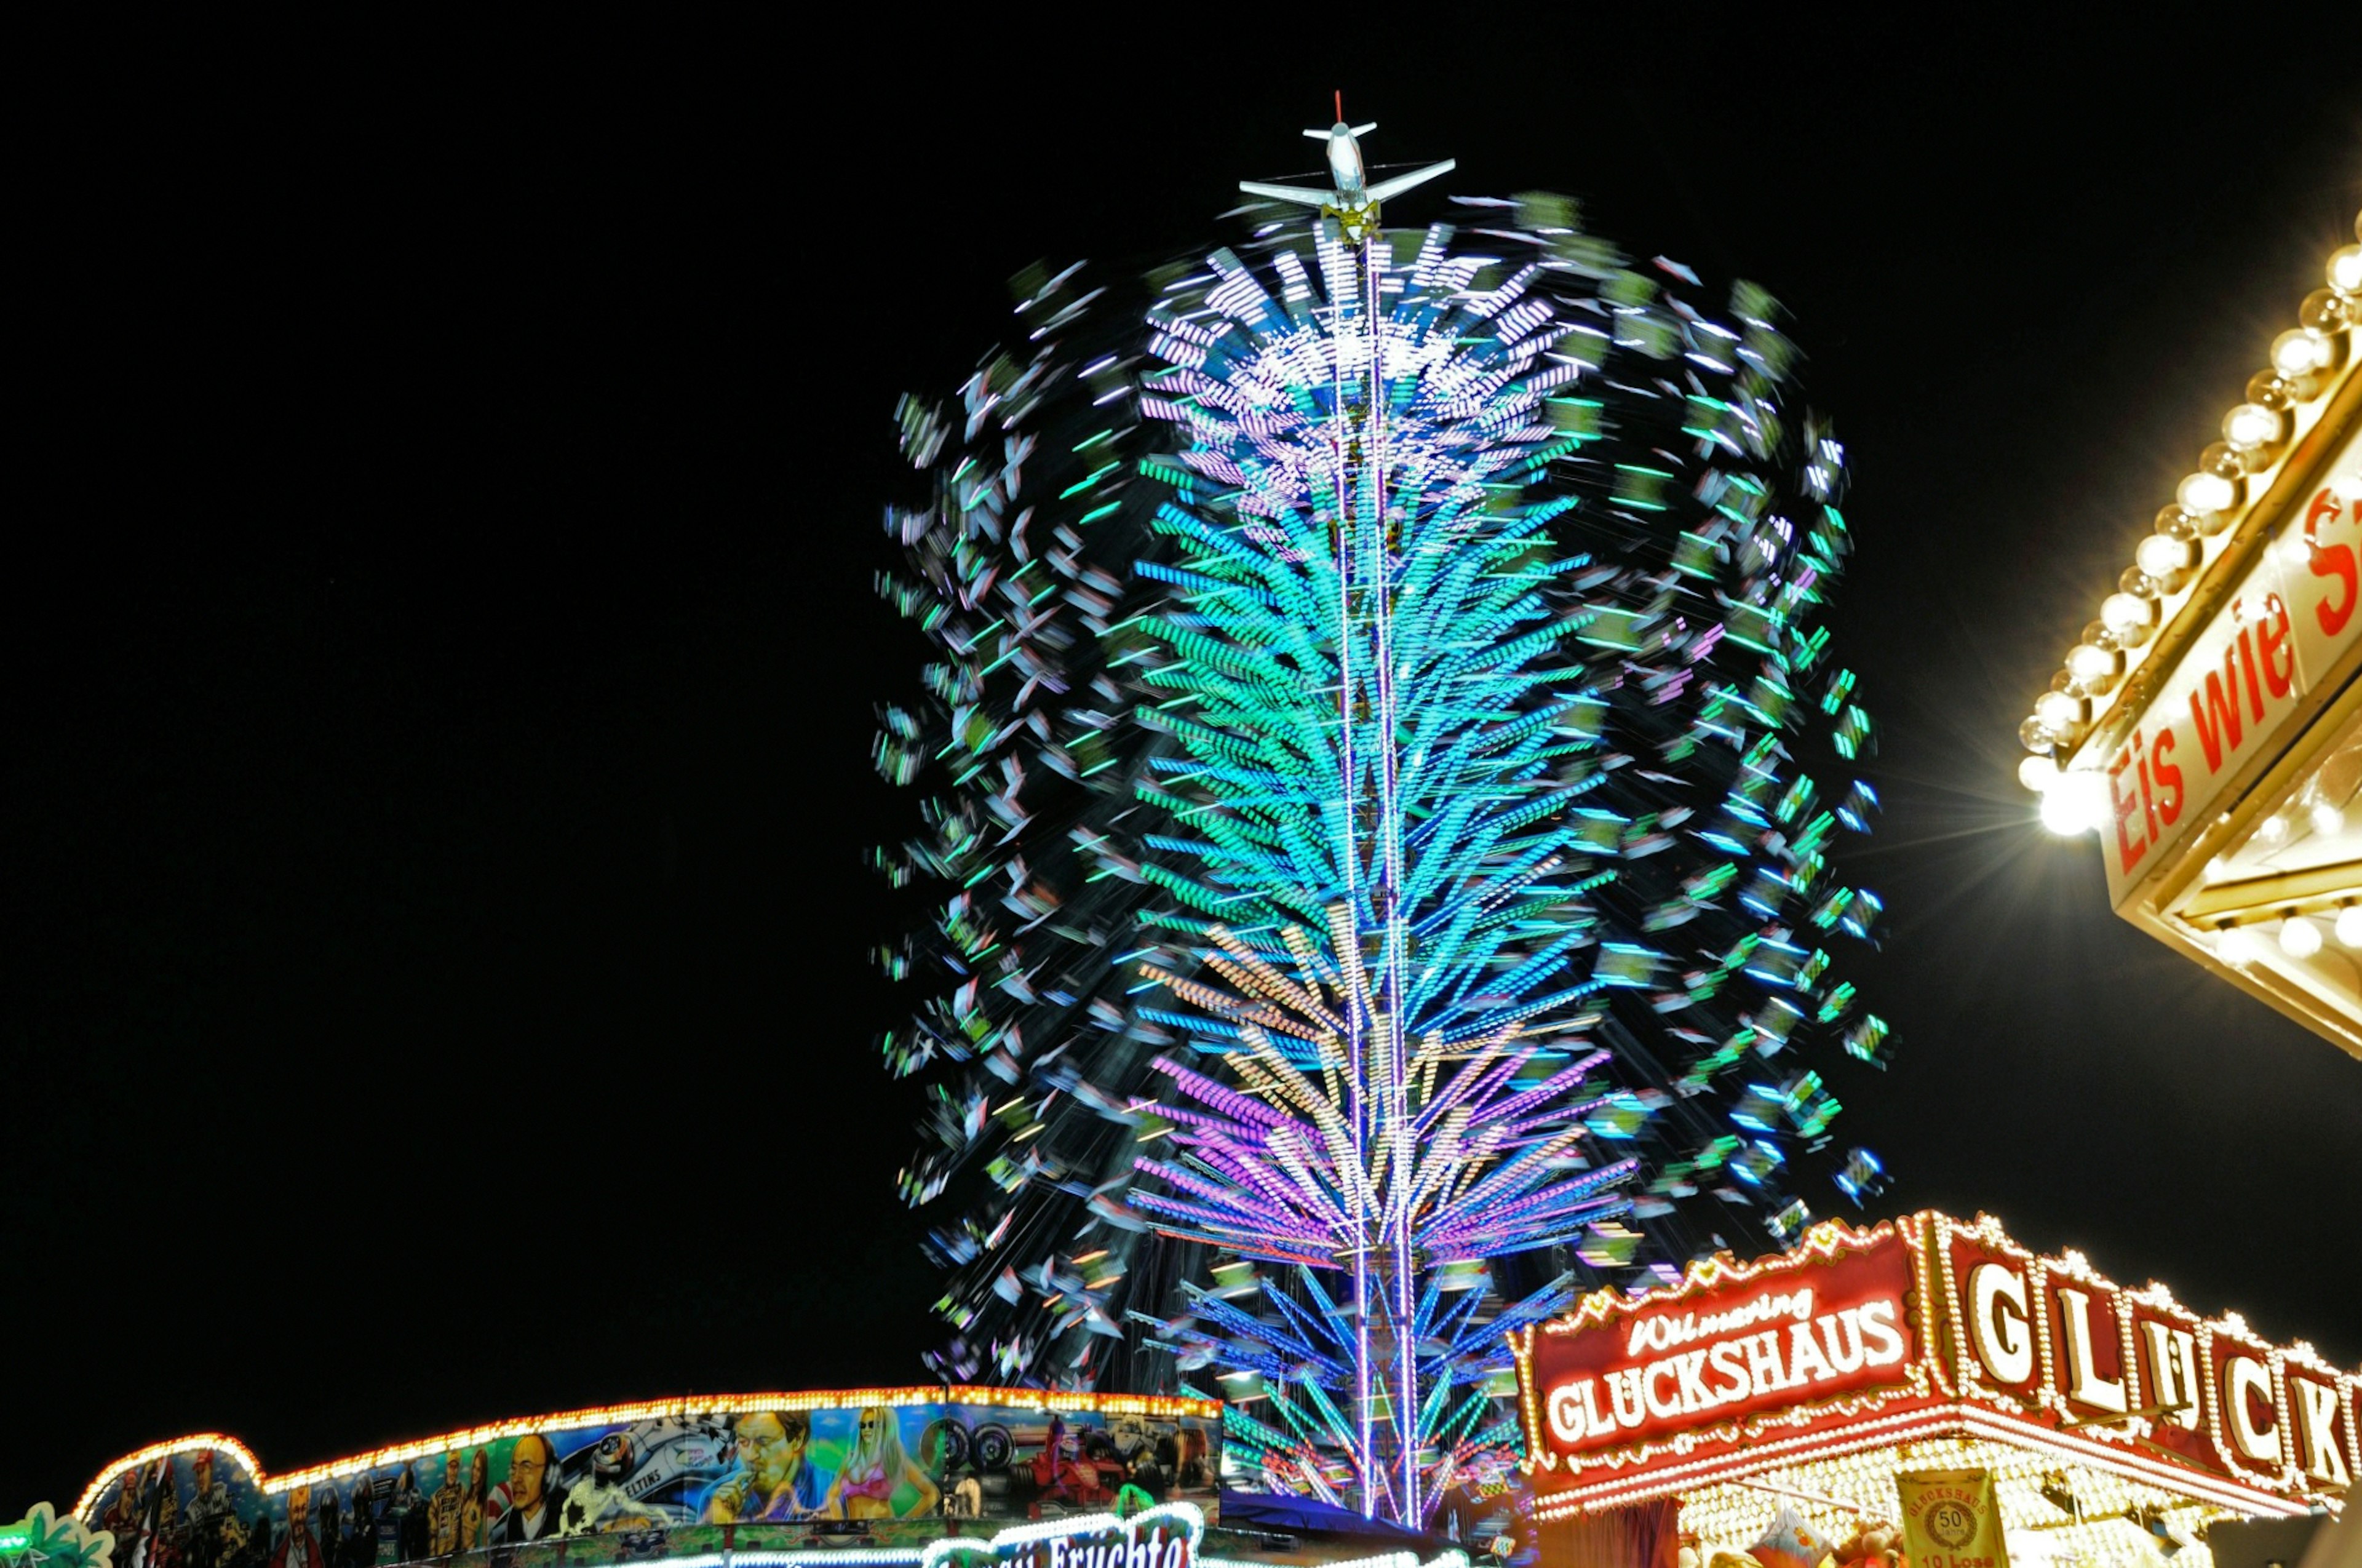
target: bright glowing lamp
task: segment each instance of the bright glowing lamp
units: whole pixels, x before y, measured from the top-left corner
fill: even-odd
[[[2119,668],[2120,656],[2107,649],[2086,643],[2076,646],[2067,656],[2066,666],[2070,677],[2080,684],[2095,689],[2114,677]]]
[[[2047,793],[2060,777],[2060,770],[2053,758],[2042,756],[2029,756],[2022,760],[2018,768],[2018,778],[2025,787],[2037,793]]]
[[[2313,833],[2318,836],[2326,837],[2334,836],[2343,832],[2345,821],[2344,811],[2334,803],[2328,801],[2319,801],[2312,807],[2309,815]]]
[[[2311,920],[2301,915],[2292,915],[2282,922],[2279,934],[2279,944],[2285,955],[2300,960],[2310,958],[2320,951],[2323,945],[2323,938],[2319,927]]]
[[[2239,450],[2250,450],[2269,445],[2280,438],[2282,421],[2278,411],[2247,402],[2237,405],[2226,415],[2223,425],[2224,438],[2227,444]]]
[[[2136,551],[2136,561],[2142,571],[2151,577],[2162,580],[2170,578],[2193,564],[2195,547],[2190,542],[2153,533],[2142,540]]]
[[[2340,910],[2334,925],[2334,931],[2337,940],[2342,945],[2351,949],[2362,948],[2362,906],[2349,905]]]
[[[2349,245],[2334,253],[2327,266],[2327,282],[2330,287],[2340,293],[2351,297],[2362,293],[2362,245]]]
[[[2104,780],[2097,771],[2081,769],[2060,773],[2042,796],[2040,813],[2045,828],[2062,836],[2073,836],[2097,828],[2105,816]]]
[[[2226,963],[2242,966],[2254,963],[2262,956],[2262,944],[2254,933],[2243,927],[2229,927],[2218,933],[2215,944],[2218,955]]]
[[[2084,719],[2082,701],[2063,691],[2053,690],[2043,694],[2035,703],[2035,716],[2055,733],[2065,734],[2080,726]]]
[[[2120,638],[2135,637],[2146,633],[2156,613],[2152,602],[2132,593],[2119,592],[2108,596],[2101,605],[2101,619],[2111,633]]]
[[[2273,342],[2270,351],[2271,363],[2280,375],[2290,380],[2301,379],[2324,367],[2330,359],[2329,344],[2319,333],[2312,329],[2300,327],[2280,334]]]
[[[2200,472],[2191,474],[2182,480],[2177,491],[2177,498],[2185,509],[2195,513],[2209,514],[2227,510],[2236,501],[2236,491],[2232,481],[2218,474]]]

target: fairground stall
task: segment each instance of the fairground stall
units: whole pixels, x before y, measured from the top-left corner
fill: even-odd
[[[2014,1562],[2204,1564],[2211,1521],[2337,1508],[2357,1467],[2356,1373],[2331,1365],[2307,1345],[2269,1342],[2235,1314],[2202,1319],[2158,1285],[2121,1287],[2076,1253],[2040,1257],[2018,1247],[1989,1216],[1970,1224],[1929,1210],[1860,1230],[1836,1221],[1815,1226],[1794,1251],[1743,1264],[1725,1257],[1693,1264],[1681,1283],[1639,1295],[1596,1292],[1568,1315],[1522,1331],[1514,1341],[1543,1564],[1673,1562],[1674,1536],[1709,1563],[1719,1550],[1764,1561],[1881,1560],[1898,1545],[1898,1476],[1983,1472]]]
[[[900,1568],[1216,1568],[1246,1563],[1360,1563],[1365,1568],[1465,1568],[1464,1559],[1402,1531],[1275,1530],[1221,1517],[1221,1404],[1210,1400],[943,1387],[705,1397],[512,1419],[274,1474],[235,1438],[202,1433],[127,1454],[94,1479],[72,1518],[104,1551],[77,1568],[366,1568],[431,1561],[459,1568],[600,1568],[608,1563],[662,1562],[691,1568],[786,1568],[822,1561]]]
[[[2043,794],[2042,819],[2057,832],[2096,831],[2116,912],[2352,1053],[2362,1056],[2362,419],[2356,320],[2362,315],[2362,243],[2330,257],[2324,286],[2308,296],[2190,472],[2064,659],[2022,726],[2024,781]]]

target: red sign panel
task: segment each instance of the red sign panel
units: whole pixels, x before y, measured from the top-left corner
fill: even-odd
[[[1894,1230],[1881,1227],[1866,1247],[1778,1259],[1751,1269],[1734,1269],[1727,1284],[1660,1302],[1654,1294],[1628,1303],[1594,1298],[1577,1317],[1540,1328],[1529,1342],[1529,1375],[1543,1443],[1553,1454],[1584,1457],[1744,1422],[1748,1417],[1823,1404],[1906,1384],[1919,1353],[1907,1301],[1913,1279],[1910,1247]]]
[[[2154,1410],[2147,1441],[2179,1462],[2227,1474],[2204,1422],[2204,1383],[2198,1357],[2200,1321],[2164,1292],[2154,1288],[2145,1292],[2125,1292],[2122,1297],[2138,1351],[2137,1363],[2142,1375],[2139,1406]]]
[[[2362,1469],[2361,1378],[2323,1362],[2309,1347],[2271,1345],[2234,1317],[2200,1320],[2158,1286],[2123,1290],[2074,1253],[2041,1258],[2019,1247],[1988,1217],[1970,1224],[1926,1211],[1861,1231],[1835,1222],[1815,1227],[1796,1251],[1742,1265],[1725,1256],[1694,1264],[1680,1286],[1635,1296],[1596,1292],[1569,1316],[1515,1335],[1530,1470],[1548,1494],[1543,1511],[1630,1502],[1764,1467],[1948,1434],[1993,1437],[2237,1507],[2290,1510],[2343,1496]]]

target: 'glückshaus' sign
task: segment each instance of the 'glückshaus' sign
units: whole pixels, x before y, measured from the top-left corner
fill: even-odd
[[[1899,1241],[1813,1268],[1772,1275],[1747,1289],[1633,1313],[1611,1332],[1557,1334],[1545,1328],[1533,1362],[1549,1369],[1541,1415],[1557,1452],[1584,1453],[1704,1428],[1756,1413],[1901,1384],[1909,1377],[1904,1299],[1911,1283],[1908,1254]]]
[[[2254,1338],[2236,1316],[2201,1321],[2158,1286],[2120,1290],[2074,1254],[2039,1258],[2016,1247],[1990,1218],[1970,1225],[1929,1210],[1861,1231],[1834,1222],[1815,1227],[1795,1251],[1744,1265],[1725,1258],[1694,1265],[1681,1285],[1634,1296],[1596,1292],[1568,1316],[1514,1335],[1531,1470],[1540,1487],[1591,1507],[1638,1500],[1766,1467],[1948,1433],[2017,1441],[2252,1511],[2291,1511],[2341,1493],[2362,1464],[2356,1432],[2357,1378],[2301,1345],[2274,1347]]]

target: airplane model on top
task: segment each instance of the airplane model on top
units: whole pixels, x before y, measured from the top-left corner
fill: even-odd
[[[1375,123],[1350,126],[1341,116],[1341,93],[1338,94],[1338,120],[1329,130],[1306,129],[1303,135],[1324,143],[1334,189],[1327,190],[1247,181],[1239,182],[1242,193],[1309,206],[1331,208],[1344,215],[1360,216],[1373,210],[1382,202],[1456,168],[1456,160],[1448,160],[1370,185],[1366,183],[1365,169],[1357,138],[1376,129]]]

